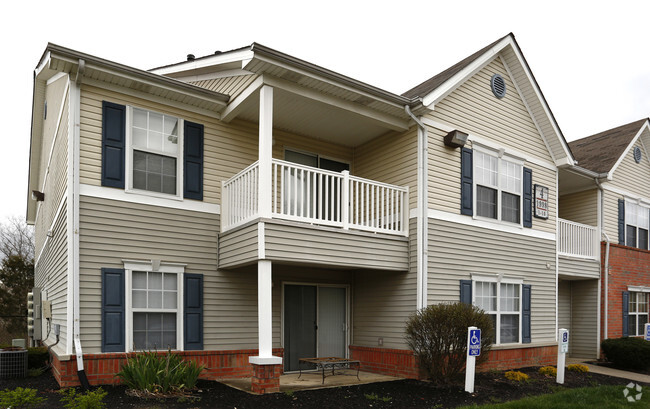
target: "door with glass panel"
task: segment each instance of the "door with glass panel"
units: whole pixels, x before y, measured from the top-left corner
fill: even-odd
[[[145,350],[154,350],[177,349],[177,327],[178,289],[177,274],[169,273],[134,271],[132,275],[132,290],[131,294],[133,331],[133,349],[138,351]]]

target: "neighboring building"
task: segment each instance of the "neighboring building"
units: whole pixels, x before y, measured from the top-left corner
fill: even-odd
[[[559,304],[570,304],[575,316],[560,316],[560,324],[574,329],[573,333],[589,331],[589,338],[593,340],[588,350],[586,344],[573,351],[576,355],[594,357],[599,355],[599,344],[601,339],[643,335],[643,326],[648,320],[648,298],[650,291],[650,254],[648,246],[648,236],[650,213],[650,165],[647,148],[650,144],[650,123],[647,118],[569,143],[578,165],[560,174],[560,216],[567,219],[565,234],[574,234],[576,247],[564,249],[569,253],[583,253],[583,260],[573,259],[573,265],[581,281],[560,281]],[[595,332],[598,323],[601,331]]]
[[[512,33],[402,95],[396,95],[257,44],[186,61],[146,72],[49,44],[35,72],[29,190],[45,194],[28,202],[27,220],[36,226],[36,284],[45,300],[52,302],[52,317],[43,321],[43,342],[53,347],[55,376],[62,385],[74,385],[81,362],[91,383],[110,383],[127,351],[169,347],[208,366],[205,375],[211,379],[252,375],[256,392],[276,391],[279,372],[298,370],[298,358],[310,356],[345,356],[360,360],[365,370],[417,378],[417,368],[403,336],[406,317],[428,304],[460,300],[481,306],[493,315],[498,337],[486,368],[554,363],[558,324],[556,227],[558,223],[558,173],[575,162]],[[51,329],[55,323],[61,327],[58,343]]]

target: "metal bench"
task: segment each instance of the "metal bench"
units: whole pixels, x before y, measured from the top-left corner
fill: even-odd
[[[298,379],[302,376],[302,367],[301,363],[307,363],[316,365],[316,369],[322,372],[322,385],[324,383],[326,376],[330,376],[337,375],[334,370],[339,369],[352,369],[351,366],[355,365],[357,370],[356,375],[357,379],[359,380],[360,361],[337,357],[323,357],[319,358],[299,358],[299,365],[300,373]],[[328,372],[331,368],[332,373],[327,375],[326,374],[326,369]],[[351,375],[339,372],[338,375]]]

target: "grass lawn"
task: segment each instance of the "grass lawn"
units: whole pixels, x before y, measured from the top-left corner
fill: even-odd
[[[622,408],[646,408],[650,407],[650,387],[644,387],[642,391],[642,396],[641,401],[629,402],[624,395],[625,386],[609,386],[589,387],[558,391],[559,392],[527,398],[515,401],[478,406],[465,406],[457,409],[481,408],[482,409],[513,409],[517,408],[538,409],[572,408],[579,409],[609,408],[613,409]],[[628,396],[635,396],[637,392],[631,389]]]

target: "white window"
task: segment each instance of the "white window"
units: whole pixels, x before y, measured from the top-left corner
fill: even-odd
[[[636,247],[642,249],[648,250],[649,214],[650,210],[646,207],[641,206],[633,202],[626,201],[625,205],[626,243],[627,246]]]
[[[146,191],[150,194],[176,197],[180,198],[182,191],[182,120],[175,117],[134,107],[128,107],[127,144],[128,148],[127,165],[127,191]]]
[[[182,277],[185,266],[176,264],[162,264],[155,270],[150,262],[125,262],[126,277],[127,281],[126,313],[127,326],[126,343],[128,351],[159,350],[182,350]]]
[[[514,159],[510,159],[503,156],[499,157],[498,153],[474,149],[474,178],[476,207],[476,216],[484,217],[514,223],[521,224],[523,165]]]
[[[521,291],[522,287],[519,280],[510,280],[506,279],[500,280],[495,277],[476,277],[473,282],[473,304],[482,309],[492,317],[493,323],[495,330],[495,344],[519,343],[521,339],[521,331],[522,317],[521,313],[522,297]]]
[[[629,336],[639,336],[644,335],[644,326],[648,321],[648,302],[649,298],[648,293],[642,292],[630,292],[629,295],[628,329]]]

